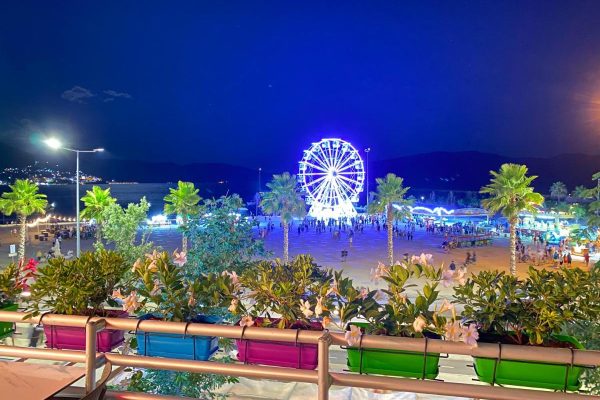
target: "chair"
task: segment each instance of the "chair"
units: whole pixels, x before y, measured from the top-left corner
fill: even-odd
[[[112,364],[108,361],[106,361],[102,374],[99,380],[97,381],[96,386],[93,390],[81,397],[80,398],[81,394],[75,396],[75,392],[69,391],[68,389],[63,393],[52,397],[51,400],[72,400],[76,399],[85,400],[103,400],[107,389],[106,385],[108,381],[111,377],[112,369]],[[83,388],[72,388],[74,389],[83,390]]]

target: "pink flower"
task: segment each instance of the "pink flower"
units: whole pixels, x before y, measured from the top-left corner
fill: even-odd
[[[154,261],[158,260],[160,258],[160,254],[155,248],[152,253],[147,253],[146,256],[147,259]]]
[[[331,294],[337,295],[339,296],[340,295],[338,287],[338,284],[336,280],[334,280],[326,294],[326,296],[329,296]]]
[[[387,296],[386,295],[382,290],[377,290],[373,298],[375,301],[379,302],[383,302],[385,301]]]
[[[304,315],[306,318],[310,318],[313,314],[313,311],[310,310],[310,304],[308,300],[304,301],[300,300],[300,310]]]
[[[231,272],[225,271],[223,271],[222,276],[228,276],[231,280],[235,287],[239,286],[239,277],[235,271]]]
[[[196,300],[194,294],[192,293],[188,293],[189,298],[188,302],[188,306],[191,307],[192,307],[196,304]]]
[[[178,253],[177,251],[174,251],[173,256],[173,262],[180,267],[182,267],[187,261],[187,257],[186,252],[182,251]]]
[[[427,326],[427,322],[425,318],[424,317],[420,315],[421,316],[417,317],[413,323],[413,327],[414,331],[418,333],[423,331],[423,329]]]
[[[132,270],[132,272],[136,272],[136,270],[140,270],[142,266],[142,263],[140,259],[137,259],[133,265]]]
[[[454,275],[455,271],[448,269],[447,269],[443,271],[442,276],[442,283],[444,287],[449,287],[453,285],[454,281]]]
[[[331,323],[331,318],[327,316],[326,315],[323,319],[321,324],[322,324],[323,329],[328,329]]]
[[[360,339],[362,335],[360,328],[354,325],[350,325],[350,330],[345,332],[345,339],[347,342],[349,346],[353,346],[359,343]]]
[[[461,333],[461,340],[468,345],[475,346],[477,346],[477,341],[479,338],[479,336],[476,325],[472,323],[467,327],[463,327]]]
[[[323,312],[324,307],[322,303],[322,299],[323,300],[321,296],[319,296],[316,301],[315,310],[315,316],[320,316]]]
[[[230,306],[228,307],[228,311],[232,312],[230,313],[235,313],[237,309],[239,301],[236,299],[232,299],[231,302]]]
[[[457,321],[448,321],[445,326],[445,339],[447,340],[456,342],[460,340],[461,332],[462,334],[462,329],[459,322]]]
[[[126,297],[123,302],[123,310],[129,312],[129,313],[134,312],[140,307],[140,304],[137,298],[137,293],[136,291],[132,291],[129,296]]]
[[[368,288],[362,287],[360,290],[359,297],[363,300],[365,300],[368,296],[369,292]]]
[[[439,314],[441,314],[447,311],[453,311],[455,308],[453,304],[451,303],[446,299],[444,299],[438,311]]]
[[[371,275],[371,279],[374,283],[378,283],[381,278],[387,274],[388,270],[384,263],[378,262],[378,266],[374,269],[372,268],[370,273]]]
[[[239,324],[240,326],[245,327],[243,326],[249,327],[253,326],[255,322],[254,321],[251,316],[245,316],[243,317],[242,317]]]
[[[121,291],[120,287],[119,289],[115,290],[114,289],[111,295],[111,298],[116,299],[122,299],[126,298],[122,295]]]

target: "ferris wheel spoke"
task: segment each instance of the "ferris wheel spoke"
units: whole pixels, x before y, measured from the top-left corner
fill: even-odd
[[[314,191],[314,195],[313,196],[317,201],[321,201],[323,193],[326,189],[328,185],[328,181],[324,181],[320,183]]]
[[[322,167],[315,164],[311,163],[307,161],[303,161],[305,164],[313,168],[323,172],[325,173],[329,172],[327,170]]]
[[[342,166],[346,161],[349,157],[350,158],[352,153],[351,152],[342,150],[342,151],[336,161],[335,167],[338,168]]]
[[[347,164],[347,165],[343,167],[338,169],[337,171],[338,173],[343,172],[355,166],[355,164],[353,163],[349,164]]]
[[[338,179],[336,183],[340,186],[344,186],[347,191],[348,194],[354,194],[355,190],[354,188],[353,188],[341,179]],[[352,182],[351,180],[350,182]]]
[[[358,184],[358,180],[356,179],[352,179],[347,177],[340,174],[338,174],[337,177],[341,180],[348,182],[349,184],[356,185]]]
[[[318,147],[320,153],[322,157],[322,162],[327,168],[331,168],[332,166],[327,156],[320,145]]]
[[[325,172],[310,172],[308,173],[303,173],[299,175],[306,176],[325,176],[329,174]]]
[[[323,157],[321,153],[316,151],[312,151],[311,154],[314,157],[315,161],[319,163],[323,171],[327,171],[329,168],[329,166],[327,162]]]
[[[341,199],[345,202],[349,200],[349,199],[346,192],[340,187],[340,183],[344,183],[342,181],[336,180],[335,185],[335,190],[337,194],[338,204],[340,204],[341,203],[339,199]]]
[[[326,179],[326,176],[325,176],[318,178],[305,184],[306,187],[308,187],[316,184]]]

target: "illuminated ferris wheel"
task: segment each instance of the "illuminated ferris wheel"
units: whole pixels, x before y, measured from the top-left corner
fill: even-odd
[[[358,152],[350,143],[340,139],[328,138],[312,144],[310,148],[304,151],[303,157],[299,164],[298,180],[305,195],[307,204],[311,206],[309,215],[318,219],[341,218],[353,217],[357,214],[353,204],[359,201],[359,195],[363,190],[363,185],[365,178],[364,165]]]

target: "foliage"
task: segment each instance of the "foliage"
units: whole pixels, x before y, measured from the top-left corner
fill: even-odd
[[[125,300],[124,308],[133,311],[140,307],[145,313],[149,313],[168,321],[192,321],[198,314],[207,315],[217,313],[219,307],[223,308],[229,304],[232,296],[227,294],[230,286],[230,277],[226,274],[209,274],[200,276],[193,280],[186,280],[181,270],[181,266],[186,262],[184,253],[174,253],[175,261],[171,260],[167,252],[155,252],[147,254],[143,260],[138,260],[134,265],[134,274],[137,279],[135,283],[135,290],[126,299],[119,291],[114,296]],[[141,300],[136,299],[139,293]]]
[[[168,195],[164,197],[164,213],[168,215],[173,214],[182,216],[182,227],[185,231],[189,219],[198,215],[200,208],[198,204],[201,198],[198,194],[199,190],[190,182],[185,182],[179,181],[177,188],[170,188]],[[182,250],[187,252],[187,238],[184,233],[182,241]]]
[[[32,278],[36,270],[37,263],[34,259],[30,259],[26,265],[22,259],[18,264],[14,263],[11,263],[0,272],[0,308],[17,302],[19,296],[28,286],[28,280]]]
[[[595,321],[580,321],[579,323],[567,324],[564,328],[563,333],[577,338],[584,346],[587,350],[600,350],[600,325]],[[590,391],[590,394],[599,395],[600,393],[600,369],[596,368],[597,369],[586,369],[582,378],[585,385]]]
[[[226,270],[240,272],[255,264],[254,259],[267,254],[263,246],[263,242],[254,239],[252,231],[253,223],[247,219],[239,216],[238,211],[243,204],[240,196],[232,195],[204,201],[202,214],[196,219],[190,221],[186,233],[191,245],[187,257],[189,262],[183,267],[186,278],[193,279],[201,274],[213,272],[220,273]]]
[[[95,219],[97,226],[97,240],[101,241],[101,227],[104,223],[103,216],[103,212],[107,207],[116,202],[116,199],[111,196],[110,192],[110,188],[103,189],[98,186],[93,186],[91,190],[86,191],[86,195],[81,198],[81,200],[84,204],[85,208],[81,212],[81,218],[88,219]]]
[[[412,200],[406,199],[406,194],[410,188],[403,186],[403,178],[399,177],[392,173],[388,173],[385,178],[377,178],[377,191],[372,194],[373,200],[369,205],[368,212],[372,214],[377,213],[385,213],[386,217],[387,227],[388,261],[390,265],[393,264],[393,226],[394,219],[409,217],[410,213],[408,205],[412,204]]]
[[[264,213],[279,215],[283,226],[283,260],[285,264],[289,261],[289,224],[296,218],[303,218],[306,214],[306,205],[297,189],[295,175],[290,175],[287,171],[280,175],[274,175],[272,181],[266,184],[270,191],[264,194],[260,204]]]
[[[278,175],[274,175],[272,181],[266,184],[270,191],[263,194],[261,202],[261,207],[266,214],[275,214],[280,216],[282,223],[291,223],[294,218],[303,218],[306,214],[306,206],[304,201],[301,197],[296,187],[296,176],[292,175],[288,172]]]
[[[109,205],[102,211],[101,218],[104,222],[102,233],[103,237],[109,244],[113,244],[116,251],[120,253],[125,260],[131,265],[138,259],[151,251],[153,244],[148,239],[149,233],[148,229],[144,224],[147,219],[147,214],[149,209],[149,205],[144,196],[138,204],[132,203],[128,204],[127,208],[123,208],[119,204],[113,203]],[[103,248],[101,243],[97,243],[96,247],[100,249]]]
[[[536,206],[540,206],[544,200],[542,195],[534,191],[534,189],[531,185],[532,181],[536,179],[536,176],[527,176],[528,169],[525,165],[511,164],[503,164],[499,171],[490,171],[492,178],[489,184],[481,188],[480,193],[489,195],[490,196],[482,201],[482,206],[492,214],[499,213],[506,217],[510,225],[510,246],[511,250],[510,267],[510,271],[514,276],[516,273],[516,227],[519,213],[524,211],[532,213],[537,213]]]
[[[2,193],[0,200],[0,209],[5,215],[9,216],[13,214],[17,214],[20,226],[20,243],[18,253],[18,259],[24,259],[25,255],[25,244],[27,236],[27,223],[26,218],[31,215],[37,213],[44,213],[48,204],[46,195],[39,193],[39,189],[36,184],[28,180],[17,179],[13,185],[9,185],[10,191]]]
[[[100,250],[95,252],[83,252],[79,258],[68,260],[61,258],[50,259],[47,265],[37,271],[36,281],[31,285],[30,310],[34,316],[43,311],[48,310],[58,314],[79,315],[96,315],[101,312],[116,285],[120,282],[129,267],[121,255],[113,251]]]
[[[239,278],[239,284],[232,280],[231,292],[236,295],[232,301],[230,311],[236,315],[242,315],[253,320],[258,317],[263,317],[262,326],[271,326],[275,322],[271,320],[275,315],[278,319],[276,326],[281,329],[299,325],[307,327],[313,322],[322,322],[325,317],[330,318],[330,312],[333,308],[332,298],[328,296],[332,275],[331,271],[324,271],[314,262],[313,258],[307,255],[298,255],[288,265],[276,259],[273,263],[265,261],[261,262],[254,268],[246,270]]]
[[[558,271],[537,270],[530,266],[527,279],[522,280],[499,271],[483,271],[470,277],[462,286],[455,287],[455,302],[464,307],[462,315],[467,322],[476,323],[482,333],[509,338],[513,343],[544,345],[551,341],[553,335],[559,333],[565,324],[597,319],[600,314],[600,287],[597,274],[583,271],[579,269],[565,269]]]
[[[223,400],[227,398],[227,395],[215,393],[215,390],[226,384],[238,382],[237,378],[213,374],[200,374],[196,373],[146,369],[133,371],[127,390],[136,392],[151,393],[170,396],[183,396],[191,398],[206,400]],[[220,359],[219,362],[234,362],[230,359]]]
[[[590,197],[590,193],[588,189],[583,185],[577,185],[572,192],[572,196],[576,199],[580,200],[585,199]]]
[[[568,190],[566,186],[563,182],[559,181],[552,183],[550,190],[551,197],[552,197],[556,198],[560,203],[560,199],[564,197],[568,194]]]
[[[492,213],[500,213],[511,222],[516,221],[519,213],[524,211],[534,213],[537,211],[536,207],[542,204],[544,199],[542,195],[535,192],[531,184],[538,176],[527,176],[528,169],[525,165],[509,164],[503,164],[499,171],[490,171],[492,178],[489,184],[481,188],[480,193],[491,196],[482,201],[482,206]]]

